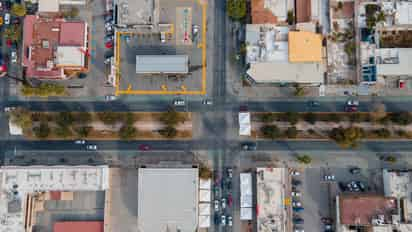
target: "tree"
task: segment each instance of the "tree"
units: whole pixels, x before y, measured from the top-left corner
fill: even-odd
[[[280,131],[276,125],[267,125],[260,128],[261,132],[265,138],[275,139],[279,137],[280,137],[281,134]]]
[[[66,90],[64,86],[62,85],[51,83],[42,83],[37,87],[33,87],[29,85],[25,84],[23,86],[22,91],[21,89],[23,95],[26,96],[37,96],[41,97],[58,96],[62,96],[66,94]]]
[[[78,16],[79,14],[79,9],[75,7],[71,7],[69,13],[69,17],[74,18]]]
[[[389,138],[391,136],[391,132],[387,129],[385,128],[381,128],[379,129],[378,129],[374,131],[377,135],[378,137],[383,138]]]
[[[312,158],[308,155],[298,155],[296,158],[296,159],[299,163],[306,164],[310,164],[312,162]]]
[[[292,10],[289,10],[287,13],[287,21],[289,25],[293,25],[295,20],[294,15]]]
[[[264,113],[260,115],[260,120],[265,123],[271,123],[277,119],[276,114],[270,113]]]
[[[298,84],[294,86],[295,90],[294,91],[294,96],[300,97],[305,95],[306,93],[306,92],[303,86],[301,86]]]
[[[333,128],[330,133],[330,138],[340,145],[345,148],[350,147],[356,147],[358,143],[358,141],[364,137],[364,131],[360,128],[356,127],[352,127],[346,128],[338,127],[340,128]]]
[[[212,177],[212,172],[210,168],[204,165],[200,165],[199,170],[199,177],[202,179],[208,179]]]
[[[377,14],[376,19],[376,21],[379,22],[384,22],[386,19],[385,15],[383,11],[381,11]]]
[[[64,126],[60,125],[61,126],[56,127],[55,132],[56,136],[63,138],[66,138],[72,135],[72,132],[68,126]]]
[[[39,138],[46,138],[48,137],[50,133],[50,129],[47,123],[45,122],[41,122],[43,123],[40,123],[39,127],[37,127],[33,128],[33,131],[36,137]]]
[[[296,127],[288,127],[286,131],[285,132],[286,136],[289,138],[296,138],[298,134],[298,131]]]
[[[24,129],[28,129],[32,127],[32,117],[31,112],[24,108],[20,107],[16,108],[9,113],[11,120],[13,123]]]
[[[177,135],[177,131],[174,127],[170,126],[166,126],[166,127],[160,130],[159,129],[159,134],[167,138],[173,138]]]
[[[92,128],[90,127],[83,126],[81,127],[75,127],[74,129],[78,136],[82,138],[88,137],[89,134]]]
[[[339,114],[334,113],[330,113],[329,115],[328,113],[327,121],[333,122],[337,123],[341,121],[341,115]]]
[[[135,115],[133,113],[129,112],[124,116],[124,123],[127,125],[133,125],[136,120]]]
[[[164,112],[160,117],[160,121],[161,121],[165,124],[169,126],[173,126],[181,122],[184,122],[184,117],[178,113],[175,109],[171,108],[167,110],[169,111]]]
[[[311,112],[310,112],[306,114],[305,113],[304,120],[311,124],[315,124],[317,120],[317,115]]]
[[[90,123],[92,119],[92,117],[90,113],[88,112],[78,112],[76,115],[75,119],[77,123],[80,123],[84,125]]]
[[[247,8],[246,0],[228,0],[227,3],[227,8],[228,16],[235,20],[240,20],[244,18],[246,16]]]
[[[337,7],[337,8],[341,10],[343,7],[343,2],[339,1]]]
[[[4,29],[4,37],[9,40],[16,42],[19,42],[21,40],[21,36],[22,32],[21,27],[16,24],[13,24]]]
[[[118,121],[118,117],[119,115],[117,113],[109,111],[105,111],[107,112],[101,112],[97,113],[98,118],[105,124],[112,125],[113,125]]]
[[[394,156],[390,155],[386,157],[385,156],[384,161],[392,163],[395,163],[397,160],[398,159]]]
[[[289,112],[285,113],[286,118],[289,123],[293,125],[295,125],[300,119],[300,115],[298,113],[294,112]]]
[[[74,121],[74,118],[71,112],[60,112],[59,114],[58,112],[56,119],[55,119],[57,124],[62,127],[67,127],[72,125]]]
[[[22,17],[26,15],[26,9],[24,5],[16,3],[15,2],[12,6],[11,11],[12,15],[19,16],[17,17]]]
[[[386,108],[385,104],[381,103],[375,103],[377,104],[373,104],[372,111],[370,112],[370,116],[372,121],[377,122],[381,120],[385,117],[387,116]]]
[[[396,113],[393,113],[389,115],[391,121],[394,123],[401,125],[407,125],[411,123],[412,121],[412,120],[411,116],[409,112],[400,112]]]
[[[135,138],[137,135],[137,129],[133,126],[127,125],[125,125],[121,127],[118,133],[120,138],[125,140],[129,140]]]

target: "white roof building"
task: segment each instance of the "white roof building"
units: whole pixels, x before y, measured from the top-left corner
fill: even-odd
[[[75,46],[58,46],[57,49],[57,54],[56,58],[57,62],[57,65],[66,66],[73,66],[84,67],[85,65],[85,56],[83,51],[82,50],[83,48]]]
[[[178,232],[190,232],[195,231],[198,226],[198,189],[199,181],[197,168],[140,168],[138,176],[138,217],[137,215],[139,231],[150,232]]]
[[[200,178],[199,181],[199,189],[203,189],[210,190],[211,188],[211,184],[212,182],[210,178],[208,179],[204,179]]]
[[[240,173],[240,207],[243,208],[248,208],[252,207],[252,177],[251,173]]]
[[[284,186],[286,185],[287,177],[287,168],[257,168],[257,202],[259,215],[257,217],[257,225],[258,231],[263,232],[270,232],[274,231],[281,232],[286,232],[287,218],[287,211],[284,203],[286,198]]]
[[[410,1],[396,1],[396,6],[395,23],[399,25],[412,25],[412,2]]]
[[[211,200],[211,191],[206,189],[200,189],[199,192],[199,201],[202,202],[210,202]]]
[[[26,195],[34,192],[53,191],[100,191],[109,189],[109,170],[108,166],[37,166],[25,167],[5,166],[0,169],[0,232],[25,232],[25,222],[26,208],[25,204]]]
[[[411,66],[412,62],[412,48],[383,48],[379,49],[375,49],[377,76],[412,76],[412,70]]]
[[[59,12],[59,6],[62,5],[85,5],[87,1],[83,0],[38,0],[38,11],[41,12],[51,13],[55,12]]]

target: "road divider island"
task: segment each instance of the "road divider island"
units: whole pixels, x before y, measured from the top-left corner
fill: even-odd
[[[107,140],[115,140],[119,139],[123,140],[162,139],[188,139],[192,138],[192,117],[190,112],[178,112],[171,108],[165,112],[36,112],[30,111],[24,108],[13,108],[8,111],[10,122],[10,132],[19,130],[21,135],[28,139],[37,140],[71,140],[76,139]]]
[[[251,113],[251,137],[258,139],[270,139],[274,140],[287,139],[318,139],[333,140],[343,147],[355,147],[358,141],[368,139],[373,140],[408,139],[412,139],[412,114],[409,112],[395,112],[391,113],[383,111],[376,111],[374,112],[332,113],[316,113],[312,112],[302,113],[289,112],[283,113],[278,112],[274,113]]]

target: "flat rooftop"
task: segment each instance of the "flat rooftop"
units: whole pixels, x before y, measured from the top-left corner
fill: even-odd
[[[187,168],[174,169],[166,168],[140,168],[138,176],[138,228],[145,232],[164,232],[169,231],[192,232],[196,230],[198,225],[198,169],[194,168],[187,169]]]
[[[287,177],[287,168],[257,168],[257,202],[259,215],[257,217],[257,227],[259,232],[270,232],[274,231],[281,232],[287,232],[286,226],[287,222],[286,219],[287,211],[285,210],[286,206],[284,204],[286,196],[284,186],[286,185]]]
[[[175,73],[184,74],[188,73],[189,59],[187,55],[136,55],[136,73]]]
[[[388,76],[393,76],[412,75],[411,61],[412,53],[412,48],[382,48],[380,49],[376,49],[375,51],[377,66],[376,64],[377,71],[377,75]]]
[[[289,62],[320,62],[322,59],[322,35],[311,32],[299,31],[290,31],[288,35],[289,47]]]
[[[117,24],[122,26],[145,25],[151,25],[156,22],[155,17],[155,0],[118,0],[115,9],[117,9]]]

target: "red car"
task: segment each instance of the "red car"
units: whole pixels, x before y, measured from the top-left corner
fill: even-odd
[[[105,43],[105,47],[109,49],[112,48],[113,48],[114,45],[112,41],[109,41]]]
[[[345,108],[345,112],[357,112],[357,107],[355,106],[346,106]]]
[[[139,145],[138,149],[139,147],[139,150],[144,151],[150,150],[150,146],[146,144],[143,144]]]
[[[230,208],[232,205],[233,199],[231,194],[229,194],[228,197],[228,204]]]

